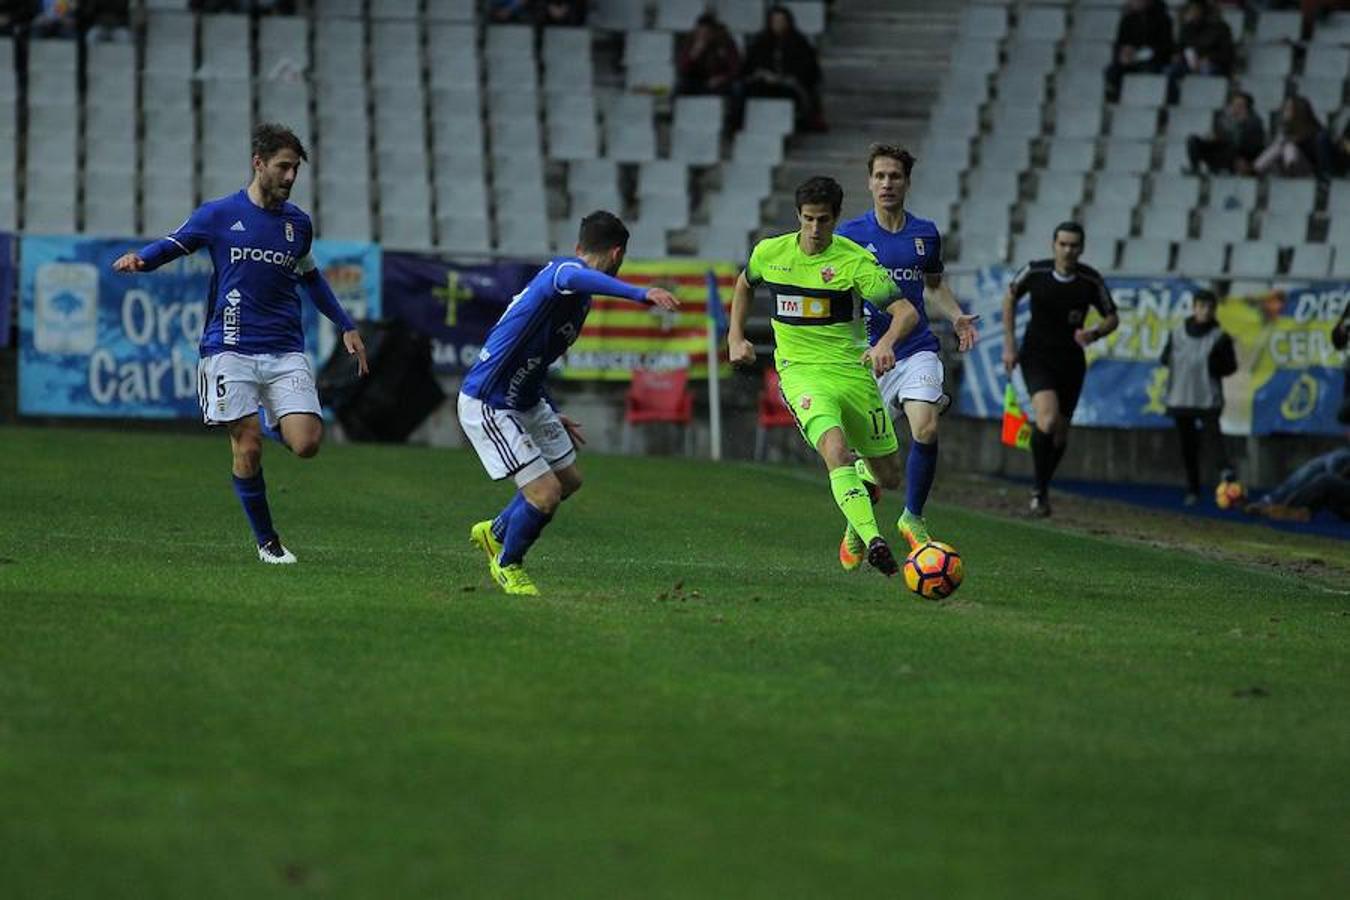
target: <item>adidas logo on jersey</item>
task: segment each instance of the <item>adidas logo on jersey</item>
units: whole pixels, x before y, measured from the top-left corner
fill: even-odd
[[[230,228],[231,231],[235,231],[242,232],[246,230],[241,220],[237,220]]]
[[[866,246],[865,249],[869,252],[875,255],[877,252],[877,248],[874,244],[869,242]]]

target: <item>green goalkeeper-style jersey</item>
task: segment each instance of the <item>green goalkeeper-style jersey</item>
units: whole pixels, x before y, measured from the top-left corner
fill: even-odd
[[[890,275],[865,248],[837,233],[823,251],[814,255],[804,254],[798,243],[798,232],[758,241],[751,253],[744,274],[752,287],[763,283],[773,295],[774,311],[772,323],[778,363],[844,363],[857,365],[861,354],[868,346],[861,313],[862,299],[884,309],[898,293]]]

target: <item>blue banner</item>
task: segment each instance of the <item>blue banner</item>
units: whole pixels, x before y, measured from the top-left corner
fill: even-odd
[[[1280,290],[1222,299],[1218,311],[1219,322],[1233,338],[1238,352],[1239,372],[1224,381],[1226,402],[1222,422],[1226,434],[1310,433],[1336,435],[1342,430],[1335,417],[1340,398],[1346,353],[1333,349],[1329,332],[1350,299],[1350,283],[1317,282]],[[1168,372],[1159,361],[1171,329],[1190,314],[1191,299],[1200,285],[1184,278],[1106,278],[1121,319],[1117,331],[1087,349],[1088,373],[1073,423],[1107,427],[1172,427],[1164,411]],[[981,317],[982,339],[966,358],[956,408],[960,414],[989,419],[1001,417],[1006,378],[1001,363],[1003,326],[1002,299],[1014,271],[1004,267],[989,267],[976,272],[973,295],[959,298]],[[1019,342],[1031,314],[1025,298],[1018,305],[1015,329]],[[1025,409],[1031,407],[1019,368],[1011,380]]]
[[[12,234],[0,234],[0,348],[8,347],[10,341],[12,310],[12,299],[15,277],[15,261],[14,257],[15,239]]]
[[[429,337],[432,342],[434,370],[440,373],[463,373],[476,360],[488,332],[514,297],[539,270],[540,265],[531,263],[504,263],[476,265],[460,265],[432,256],[407,253],[386,253],[384,257],[384,294],[386,315]]]
[[[122,276],[111,271],[112,262],[125,252],[140,249],[142,241],[27,236],[20,243],[19,412],[25,415],[173,418],[200,418],[196,385],[197,347],[204,324],[205,303],[214,267],[205,252],[181,258],[153,272]],[[373,318],[381,315],[380,249],[372,244],[314,241],[313,254],[335,292],[354,318]],[[307,301],[301,305],[307,353],[317,365],[335,341],[334,329]]]

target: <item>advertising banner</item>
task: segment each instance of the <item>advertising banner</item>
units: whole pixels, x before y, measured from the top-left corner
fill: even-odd
[[[1331,347],[1330,332],[1350,297],[1350,283],[1317,282],[1258,294],[1222,298],[1218,310],[1219,323],[1235,339],[1240,371],[1224,381],[1226,402],[1222,425],[1229,434],[1266,434],[1280,432],[1339,434],[1342,428],[1334,421],[1341,394],[1345,353]],[[1106,278],[1121,319],[1118,331],[1087,348],[1088,373],[1073,423],[1109,427],[1171,427],[1164,409],[1168,372],[1159,362],[1171,328],[1189,315],[1197,283],[1181,278]],[[958,413],[983,418],[1001,418],[1006,379],[1002,366],[1002,298],[1014,270],[991,266],[976,273],[974,294],[960,299],[981,317],[981,340],[967,357],[956,404]],[[1016,331],[1019,341],[1031,313],[1025,297],[1018,304]],[[1011,378],[1025,409],[1030,404],[1018,369]],[[1094,310],[1086,321],[1090,327],[1098,318]]]
[[[174,261],[153,272],[124,275],[112,272],[111,265],[122,254],[144,246],[140,240],[24,237],[20,245],[19,412],[26,415],[168,418],[200,418],[196,381],[197,352],[213,270],[210,257],[203,251]],[[313,253],[331,286],[354,320],[380,316],[380,249],[373,244],[314,241]],[[316,367],[336,340],[335,329],[305,300],[301,301],[307,350]]]
[[[660,286],[671,290],[682,303],[678,311],[656,310],[616,298],[596,297],[582,333],[563,359],[563,378],[577,379],[630,381],[633,369],[689,369],[689,378],[700,379],[708,377],[709,270],[713,273],[718,294],[717,301],[724,313],[729,307],[739,269],[735,263],[688,259],[634,260],[625,262],[620,278],[641,286]],[[725,348],[719,339],[719,359],[725,364]]]
[[[8,347],[10,340],[11,330],[13,289],[15,278],[15,237],[10,234],[0,234],[0,348]]]
[[[385,253],[384,258],[384,306],[386,315],[429,337],[432,342],[434,370],[440,373],[464,373],[476,360],[487,334],[513,298],[539,270],[540,265],[531,263],[500,263],[476,265],[460,265],[432,256],[407,253]]]

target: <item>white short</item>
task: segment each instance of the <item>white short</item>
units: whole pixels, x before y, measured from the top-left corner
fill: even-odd
[[[490,477],[495,481],[510,477],[519,485],[523,486],[549,471],[563,469],[576,461],[575,446],[555,410],[543,399],[531,409],[525,411],[493,407],[481,400],[461,393],[458,398],[458,414],[461,427],[473,446]]]
[[[303,353],[245,355],[232,352],[225,352],[201,358],[198,368],[199,401],[205,425],[222,425],[258,413],[260,406],[266,412],[267,425],[275,427],[283,416],[295,413],[321,415],[322,411],[311,366]]]
[[[943,393],[944,379],[944,368],[937,354],[932,351],[920,351],[897,361],[893,368],[878,379],[879,391],[894,417],[903,413],[903,403],[908,400],[914,400],[932,403],[940,403]]]

